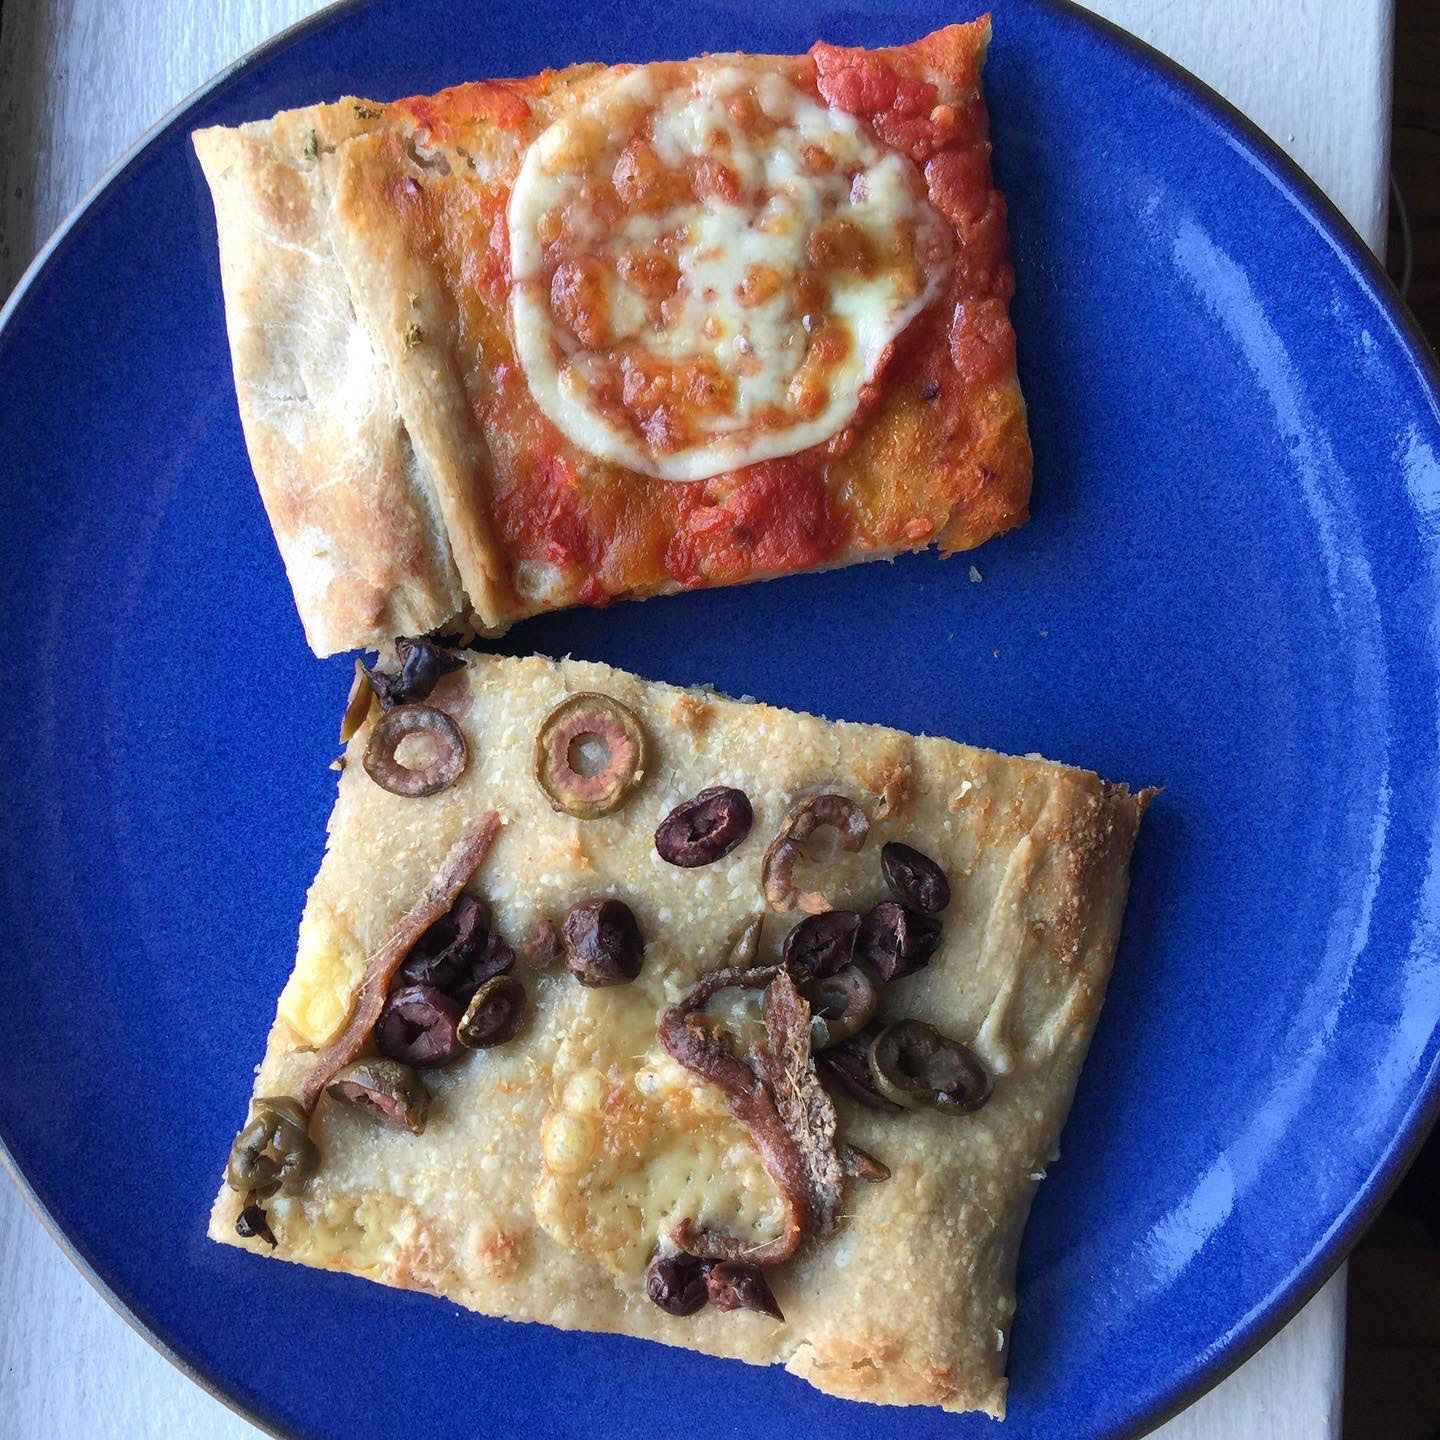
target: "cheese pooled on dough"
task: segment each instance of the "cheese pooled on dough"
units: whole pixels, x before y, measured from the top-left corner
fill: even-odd
[[[578,447],[641,473],[669,480],[696,480],[823,443],[848,424],[896,338],[941,289],[950,240],[911,161],[879,144],[853,116],[826,107],[783,77],[716,60],[638,67],[544,132],[529,149],[511,194],[508,216],[513,281],[511,310],[517,353],[538,407]]]

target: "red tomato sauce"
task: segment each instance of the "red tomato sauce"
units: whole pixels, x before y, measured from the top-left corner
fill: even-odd
[[[846,517],[836,511],[821,467],[804,456],[761,462],[720,480],[689,487],[706,493],[687,515],[665,551],[665,567],[670,576],[687,587],[708,583],[736,583],[752,576],[808,570],[825,562],[845,540],[849,527]]]
[[[471,176],[398,177],[387,198],[406,218],[411,242],[445,271],[444,289],[460,298],[458,347],[474,412],[488,434],[494,457],[491,517],[499,543],[512,558],[552,564],[563,573],[558,596],[593,605],[674,583],[689,588],[816,568],[848,545],[863,549],[920,541],[970,500],[937,472],[897,472],[898,457],[871,445],[879,465],[856,465],[844,458],[876,416],[888,428],[921,405],[926,413],[919,434],[953,446],[970,444],[973,398],[1014,369],[1014,338],[1005,308],[1014,288],[1006,247],[1004,202],[991,183],[986,120],[977,85],[957,71],[953,103],[940,103],[936,86],[889,57],[821,45],[794,70],[796,84],[869,123],[882,140],[910,156],[922,169],[930,201],[954,230],[957,254],[946,293],[898,339],[882,372],[864,389],[859,413],[829,444],[697,483],[663,482],[624,471],[576,451],[538,411],[513,355],[508,330],[509,265],[505,186],[479,186]],[[398,103],[443,143],[466,143],[480,124],[509,126],[533,123],[524,82],[491,82]]]
[[[482,81],[457,85],[431,96],[417,96],[395,102],[395,107],[405,111],[429,131],[434,142],[445,144],[462,144],[476,123],[491,124],[506,128],[522,125],[530,116],[530,107],[523,94],[524,83],[511,81]]]
[[[813,47],[818,89],[829,104],[870,122],[881,139],[922,165],[930,201],[953,228],[957,243],[953,277],[946,303],[951,313],[947,347],[958,378],[967,391],[990,384],[1014,368],[1016,347],[1006,308],[1015,287],[1007,252],[1004,199],[991,185],[986,115],[978,90],[954,104],[939,104],[936,86],[900,68],[886,55],[820,44]]]
[[[593,572],[604,554],[605,541],[590,522],[579,479],[568,461],[558,453],[542,457],[533,467],[528,482],[496,497],[495,519],[507,548],[527,558],[544,561],[561,568],[574,567]]]
[[[835,47],[821,42],[811,49],[817,68],[817,87],[828,105],[869,121],[881,141],[921,164],[958,135],[960,120],[952,106],[937,104],[940,92],[934,83],[896,68],[889,58],[877,53]]]

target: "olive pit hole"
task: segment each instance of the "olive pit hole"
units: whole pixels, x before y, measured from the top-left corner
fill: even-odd
[[[403,768],[414,771],[425,771],[438,764],[441,758],[440,750],[432,736],[422,732],[412,732],[402,738],[393,753],[394,760]]]
[[[596,732],[584,732],[572,739],[567,750],[567,762],[572,770],[582,778],[589,779],[604,773],[611,762],[611,747],[606,738]]]

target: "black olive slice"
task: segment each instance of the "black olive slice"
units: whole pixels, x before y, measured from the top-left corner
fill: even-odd
[[[833,974],[814,981],[804,991],[812,1012],[811,1035],[812,1050],[821,1051],[857,1034],[871,1022],[878,1007],[878,994],[872,978],[859,965],[851,964]]]
[[[363,763],[368,774],[381,787],[394,794],[414,798],[432,795],[447,789],[458,780],[466,768],[468,752],[464,736],[452,718],[442,711],[426,705],[400,705],[385,714],[375,727],[366,748]],[[413,767],[404,764],[396,757],[401,742],[414,735],[426,735],[433,744],[434,754],[426,763]]]
[[[629,983],[637,977],[642,966],[645,942],[633,913],[625,903],[614,898],[580,903],[572,907],[561,922],[566,964],[571,973],[580,983],[589,987],[602,987]]]
[[[903,843],[892,841],[886,843],[881,850],[882,875],[895,898],[905,905],[926,914],[938,914],[948,906],[951,896],[949,881],[939,865],[921,852]]]
[[[945,1036],[924,1022],[904,1020],[886,1027],[876,1036],[870,1048],[869,1065],[876,1089],[890,1102],[910,1108],[925,1106],[950,1114],[965,1114],[981,1108],[991,1095],[992,1081],[988,1071],[969,1046]]]
[[[677,867],[693,868],[710,864],[731,853],[749,834],[753,824],[753,811],[749,800],[743,791],[729,787],[710,787],[699,792],[695,797],[676,806],[661,823],[655,834],[655,846],[660,858]]]

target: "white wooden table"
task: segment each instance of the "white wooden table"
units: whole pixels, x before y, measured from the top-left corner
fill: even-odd
[[[0,0],[0,297],[7,293],[43,241],[109,165],[158,118],[216,71],[294,20],[321,8],[321,0]],[[1090,0],[1092,8],[1141,35],[1219,89],[1281,143],[1328,193],[1374,249],[1383,244],[1387,192],[1392,13],[1390,0]],[[12,1185],[0,1174],[0,1440],[255,1440],[257,1431],[171,1367],[114,1313],[54,1245]],[[1344,1336],[1344,1273],[1342,1269],[1287,1328],[1233,1375],[1159,1432],[1168,1440],[1218,1440],[1262,1435],[1274,1440],[1331,1440],[1339,1435]]]

